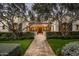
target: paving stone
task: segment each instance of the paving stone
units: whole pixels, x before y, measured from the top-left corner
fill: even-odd
[[[35,38],[28,49],[26,51],[24,55],[25,56],[55,56],[55,53],[53,52],[46,39],[46,35],[44,34],[39,34],[37,35],[36,33]]]

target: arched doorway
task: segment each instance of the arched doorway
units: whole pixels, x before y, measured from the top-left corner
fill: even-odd
[[[34,23],[30,25],[29,26],[28,28],[30,29],[27,31],[32,32],[43,33],[43,31],[49,32],[51,29],[48,25],[48,23]]]
[[[42,33],[43,33],[43,27],[38,27],[37,34]]]

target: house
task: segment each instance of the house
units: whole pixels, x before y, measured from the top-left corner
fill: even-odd
[[[26,32],[25,26],[26,27],[27,26],[29,22],[24,20],[25,19],[20,17],[14,16],[13,21],[14,30],[15,29],[19,29],[19,31]],[[7,22],[3,20],[4,21],[0,22],[0,32],[10,32],[9,27],[11,27],[11,26],[7,24]],[[3,23],[2,24],[2,22],[3,22]]]
[[[72,25],[72,31],[79,31],[79,20],[75,21]]]
[[[33,25],[38,27],[38,22],[37,24],[29,21],[24,21],[24,18],[19,17],[15,16],[14,19],[14,27],[17,28],[19,27],[19,30],[23,32],[28,32],[29,31],[29,27],[30,25],[32,28]],[[51,22],[51,26],[50,31],[53,32],[59,32],[59,28],[63,29],[59,26],[59,24],[58,20],[53,20],[55,21]],[[74,21],[71,26],[71,29],[69,30],[74,31],[79,31],[79,20],[75,21]],[[4,25],[1,23],[0,24],[0,32],[10,32],[8,28]],[[62,26],[65,27],[63,26],[66,22],[67,24],[70,20],[70,19],[67,15],[65,20],[64,17],[62,23],[63,23]],[[48,22],[49,21],[46,21],[41,23],[42,25],[39,26],[45,25],[47,26]],[[3,22],[8,26],[6,22],[4,20]],[[32,27],[30,24],[30,23],[33,23]],[[63,30],[67,29],[69,28],[65,28]],[[42,27],[46,28],[44,26]],[[35,29],[34,26],[33,28]],[[23,23],[22,24],[22,22],[23,22]]]

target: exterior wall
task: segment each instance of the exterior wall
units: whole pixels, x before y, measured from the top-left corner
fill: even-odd
[[[7,27],[5,26],[4,30],[3,28],[3,24],[1,22],[0,25],[0,32],[9,32]],[[6,24],[5,21],[4,23]]]
[[[79,20],[78,20],[74,22],[73,21],[72,27],[72,31],[79,31],[79,29],[77,29],[76,25],[79,25]]]
[[[28,22],[27,21],[24,21],[24,19],[20,17],[18,18],[18,17],[14,17],[14,23],[17,23],[18,25],[19,26],[20,23],[22,23],[22,32],[26,32],[27,29],[26,27],[28,26]],[[23,23],[22,22],[23,22]]]
[[[59,25],[58,21],[54,21],[51,26],[51,31],[54,32],[58,32],[59,30]]]
[[[23,30],[21,31],[25,32],[28,31],[29,22],[25,22],[22,24],[22,28]]]
[[[68,23],[70,22],[70,17],[69,16],[66,16],[64,17],[63,18],[62,24],[63,23],[65,22]]]
[[[52,21],[51,28],[51,32],[58,32],[59,30],[59,25],[58,21],[54,21],[53,23]],[[79,20],[78,20],[72,23],[72,31],[78,31],[79,31],[79,30],[77,30],[77,26],[75,25],[79,25]],[[21,28],[25,30],[22,30],[24,32],[28,31],[27,30],[28,25],[29,27],[29,22],[25,21],[26,22],[23,22],[22,26],[23,27]],[[7,27],[5,25],[5,29],[3,29],[3,25],[4,24],[0,23],[0,32],[9,32]],[[14,22],[19,24],[23,21],[24,21],[24,19],[22,18],[14,17]],[[68,19],[67,22],[68,22],[70,18],[67,16],[66,18]],[[4,20],[3,22],[6,24],[6,22]],[[65,22],[67,20],[62,21]],[[24,29],[24,28],[25,28],[26,29]]]
[[[15,16],[14,19],[14,23],[17,23],[19,27],[19,24],[23,21],[25,20],[23,18],[19,18]],[[3,29],[3,24],[1,22],[0,25],[0,32],[9,32],[8,28],[5,26],[5,29]],[[7,25],[8,26],[5,21],[2,22],[6,24],[4,25]],[[24,24],[22,27],[26,26],[25,25],[25,23],[22,24]]]
[[[23,20],[24,22],[24,19],[20,17],[16,17],[15,15],[14,19],[14,23],[18,23],[19,25]]]

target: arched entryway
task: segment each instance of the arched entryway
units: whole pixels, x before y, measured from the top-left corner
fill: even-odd
[[[42,35],[43,31],[43,27],[38,27],[37,34],[41,33]]]
[[[35,32],[39,33],[43,33],[43,31],[47,31],[47,32],[51,30],[51,29],[48,25],[48,23],[35,23],[31,24],[28,28],[30,29],[28,31],[32,32],[36,31]]]

